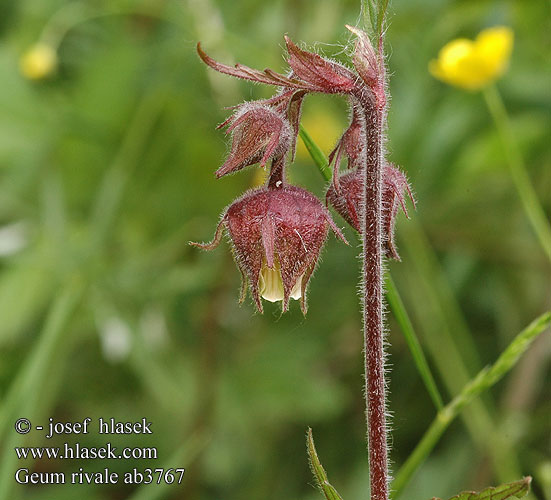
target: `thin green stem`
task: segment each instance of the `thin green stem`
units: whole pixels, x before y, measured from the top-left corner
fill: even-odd
[[[320,172],[326,181],[330,181],[332,174],[329,165],[328,161],[323,152],[304,128],[301,123],[299,131],[302,140],[310,155],[314,161]]]
[[[502,141],[511,175],[526,214],[541,245],[550,260],[551,260],[551,226],[539,201],[531,182],[514,133],[511,124],[508,114],[500,94],[496,86],[492,85],[485,88],[483,94],[487,105]]]
[[[395,499],[399,496],[413,475],[428,456],[452,421],[456,418],[463,409],[482,393],[490,388],[502,378],[517,362],[522,355],[539,335],[551,325],[551,311],[540,316],[516,336],[491,367],[482,369],[463,389],[454,399],[439,412],[421,440],[397,474],[392,486],[391,498]]]
[[[457,395],[481,366],[476,349],[464,317],[431,245],[419,222],[414,219],[403,227],[403,247],[414,272],[412,278],[415,283],[415,292],[410,294],[414,312],[422,329],[424,342],[448,392],[452,396]],[[493,418],[491,402],[476,400],[462,416],[468,430],[481,453],[488,453],[498,477],[503,482],[522,475],[517,458],[510,445],[499,431]]]
[[[63,6],[51,16],[45,25],[40,36],[40,41],[58,50],[68,33],[76,27],[87,22],[99,19],[106,17],[117,16],[140,15],[158,19],[170,23],[174,24],[182,28],[186,28],[185,24],[176,22],[178,17],[169,14],[160,9],[148,5],[123,7],[106,5],[99,7],[92,7],[88,1],[73,1]]]
[[[379,0],[378,4],[377,23],[376,31],[377,37],[380,37],[382,33],[383,29],[384,20],[385,18],[388,6],[389,0]]]
[[[364,28],[368,33],[374,29],[374,21],[376,18],[376,14],[374,5],[372,0],[361,0],[361,13],[362,23]]]
[[[423,352],[419,341],[404,305],[390,273],[387,270],[385,281],[386,298],[406,340],[418,371],[422,378],[428,392],[435,405],[437,410],[441,410],[444,406],[442,397],[439,392]]]

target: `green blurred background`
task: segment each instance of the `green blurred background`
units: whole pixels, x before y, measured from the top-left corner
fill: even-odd
[[[209,241],[223,208],[259,180],[255,168],[217,181],[213,175],[228,149],[223,133],[214,129],[229,114],[223,107],[270,95],[271,89],[216,74],[202,64],[194,51],[197,40],[216,59],[284,71],[283,33],[345,61],[346,24],[356,24],[359,1],[303,0],[162,0],[124,1],[2,0],[0,10],[0,499],[17,499],[317,499],[305,450],[305,430],[312,425],[318,450],[333,483],[346,500],[368,497],[358,280],[358,246],[347,247],[330,237],[310,287],[308,316],[304,319],[296,302],[284,316],[278,305],[266,304],[263,317],[255,312],[250,299],[238,306],[239,277],[226,243],[208,254],[188,246],[188,240]],[[409,222],[400,214],[396,234],[403,262],[389,265],[446,401],[484,365],[492,362],[520,329],[551,305],[551,268],[526,218],[508,170],[503,149],[482,96],[447,87],[430,77],[426,66],[444,43],[458,36],[471,37],[485,27],[504,23],[516,31],[510,71],[498,82],[534,186],[549,215],[551,202],[550,109],[550,9],[547,1],[488,1],[396,0],[392,2],[387,37],[390,71],[389,158],[408,172],[419,206]],[[421,500],[534,475],[536,498],[551,499],[550,416],[550,335],[541,336],[512,372],[453,424],[401,497]],[[78,442],[87,446],[103,446],[108,439],[95,433],[46,440],[37,430],[21,437],[12,430],[15,419],[23,416],[45,426],[48,420],[81,421],[86,417],[152,421],[153,435],[110,440],[117,446],[157,446],[158,461],[16,461],[12,446],[47,446]],[[395,319],[389,314],[390,410],[393,416],[392,463],[398,470],[436,414]],[[109,469],[121,473],[136,467],[186,467],[182,486],[140,488],[133,486],[16,486],[13,473],[22,466],[41,472]],[[327,155],[347,123],[346,105],[340,98],[313,96],[306,100],[303,124]],[[59,70],[46,79],[31,81],[20,74],[19,59],[42,37],[59,40]],[[290,179],[323,197],[324,182],[302,146]]]

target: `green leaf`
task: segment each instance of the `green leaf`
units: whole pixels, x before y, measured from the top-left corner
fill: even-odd
[[[515,337],[515,338],[503,352],[492,366],[482,369],[477,376],[468,383],[458,395],[439,412],[419,443],[399,470],[392,484],[391,498],[394,499],[398,497],[415,472],[430,453],[445,431],[457,415],[478,396],[498,382],[516,363],[520,357],[530,346],[537,336],[551,326],[551,312],[546,312],[537,318]],[[497,500],[503,497],[479,497]]]
[[[372,31],[377,38],[381,35],[385,16],[387,11],[389,0],[362,0],[362,14],[363,28]]]
[[[316,480],[317,485],[324,495],[327,500],[342,500],[342,498],[333,486],[328,481],[327,475],[318,457],[314,442],[311,428],[308,428],[307,439],[307,447],[310,465],[313,474]]]
[[[328,162],[323,152],[303,127],[304,126],[300,125],[300,136],[304,144],[319,170],[327,182],[331,179],[331,173]]]
[[[504,500],[512,498],[521,498],[527,495],[530,490],[530,485],[532,478],[529,476],[521,480],[511,483],[505,484],[495,487],[490,487],[478,492],[464,492],[449,499],[450,500]],[[431,500],[442,500],[435,497]]]
[[[389,0],[381,0],[378,5],[377,20],[376,32],[377,36],[380,36],[383,30],[383,25],[388,6]]]

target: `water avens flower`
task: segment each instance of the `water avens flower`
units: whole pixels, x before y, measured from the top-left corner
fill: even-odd
[[[440,51],[437,59],[430,61],[429,70],[432,75],[443,82],[472,91],[479,90],[499,78],[507,69],[512,51],[514,35],[510,28],[501,26],[486,29],[480,32],[475,40],[461,38],[453,40],[445,45]]]
[[[404,173],[394,165],[388,164],[383,168],[382,183],[382,231],[383,251],[389,257],[399,261],[401,260],[396,248],[394,240],[394,230],[398,209],[401,208],[405,215],[409,218],[406,206],[406,193],[415,208],[415,201],[410,186]],[[337,188],[333,182],[329,187],[326,196],[326,201],[331,204],[338,213],[357,231],[361,232],[361,221],[360,217],[361,211],[363,176],[363,168],[356,168],[344,172],[339,177]]]
[[[406,217],[410,218],[406,208],[406,192],[415,209],[415,201],[410,186],[404,173],[394,165],[387,164],[383,171],[382,213],[384,250],[387,256],[399,261],[401,260],[396,248],[394,240],[394,230],[398,208],[401,208]]]
[[[321,249],[325,241],[330,227],[340,239],[347,242],[327,210],[315,196],[302,188],[284,184],[280,184],[264,187],[247,192],[228,207],[223,214],[212,242],[204,244],[192,243],[193,245],[206,250],[214,249],[220,242],[223,230],[227,231],[232,246],[235,259],[243,278],[240,301],[243,301],[248,287],[259,311],[263,311],[261,297],[272,302],[281,300],[284,313],[288,308],[289,298],[300,299],[302,311],[306,314],[306,287],[318,261]]]
[[[269,160],[277,156],[282,157],[287,153],[290,147],[292,134],[291,127],[285,118],[277,112],[264,105],[255,103],[248,103],[239,107],[232,116],[218,127],[228,126],[227,132],[233,135],[231,150],[226,161],[215,173],[217,178],[237,171],[247,166],[257,163],[263,168]]]
[[[57,67],[58,62],[57,53],[51,46],[43,43],[37,43],[24,53],[20,59],[19,64],[21,73],[27,78],[31,80],[38,80],[46,78],[53,74]]]

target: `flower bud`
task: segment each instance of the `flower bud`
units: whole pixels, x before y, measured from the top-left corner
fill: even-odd
[[[332,182],[329,187],[326,194],[326,202],[331,204],[336,211],[357,231],[361,233],[361,223],[360,219],[363,183],[361,169],[352,169],[341,174],[338,178],[338,184]]]
[[[309,83],[313,88],[313,90],[324,93],[345,93],[349,92],[355,88],[355,75],[343,65],[314,53],[302,50],[298,47],[287,36],[285,37],[288,53],[288,62],[296,76],[303,81]]]
[[[272,158],[276,156],[283,157],[289,149],[293,135],[290,125],[280,114],[265,106],[252,103],[242,105],[234,115],[219,127],[225,126],[229,124],[227,132],[232,132],[232,144],[230,153],[224,164],[214,173],[218,179],[227,174],[235,172],[245,167],[259,162],[262,167]]]
[[[357,107],[352,105],[351,110],[352,116],[350,125],[341,137],[336,146],[329,155],[329,165],[333,164],[333,182],[336,192],[340,194],[339,177],[338,172],[343,151],[348,158],[348,169],[360,168],[363,165],[365,148],[365,141],[363,136],[364,122]]]
[[[386,165],[383,171],[382,214],[382,231],[385,253],[390,257],[396,260],[400,260],[394,242],[394,231],[396,216],[400,206],[405,215],[409,218],[405,203],[405,194],[406,191],[415,208],[415,202],[405,174],[392,165]],[[342,174],[339,179],[339,189],[337,190],[334,183],[330,185],[325,198],[345,220],[357,231],[361,233],[361,217],[363,174],[363,169],[353,169]]]
[[[321,249],[326,239],[329,226],[341,240],[346,241],[327,210],[314,195],[303,189],[288,185],[281,185],[275,188],[265,187],[248,192],[229,206],[222,217],[212,242],[207,244],[192,243],[192,245],[208,250],[215,248],[220,241],[223,229],[227,230],[233,249],[236,262],[243,277],[241,302],[244,298],[247,286],[247,280],[253,298],[259,311],[263,310],[260,296],[270,301],[282,301],[283,312],[287,311],[290,298],[300,299],[302,311],[305,315],[307,309],[305,293],[311,275],[317,263]]]
[[[372,89],[377,86],[382,79],[379,73],[379,67],[376,53],[367,34],[363,31],[357,28],[347,25],[346,28],[351,32],[357,36],[353,61],[354,66],[359,75],[366,84]]]

